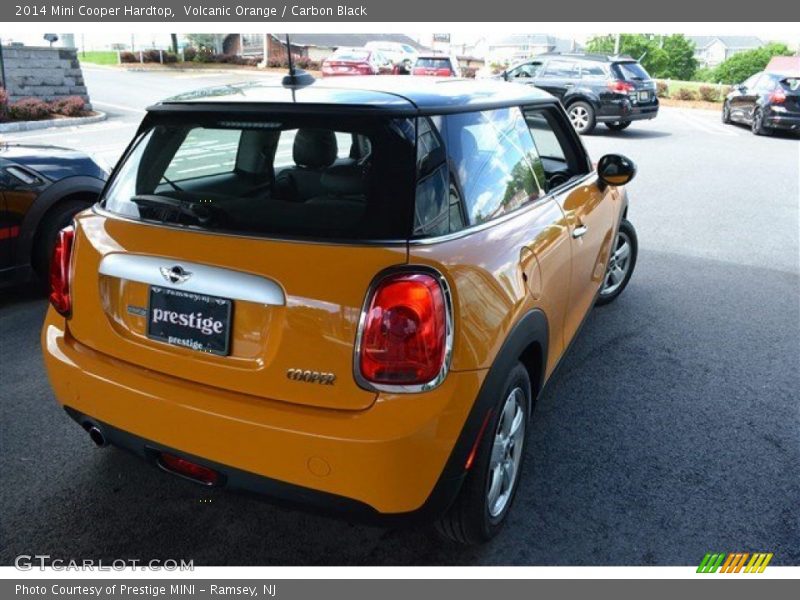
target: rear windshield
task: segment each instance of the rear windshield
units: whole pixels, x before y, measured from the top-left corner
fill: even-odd
[[[350,61],[359,62],[368,61],[371,52],[367,50],[362,51],[352,50],[341,50],[336,52],[330,56],[330,60]]]
[[[800,78],[786,78],[782,80],[781,79],[780,83],[784,90],[794,92],[800,91]]]
[[[615,64],[616,69],[623,80],[636,81],[649,80],[650,76],[644,68],[637,62],[620,62]]]
[[[415,124],[413,119],[288,116],[267,121],[232,121],[229,112],[225,117],[179,118],[157,121],[141,135],[109,185],[102,204],[107,210],[130,218],[204,230],[270,236],[352,240],[367,239],[403,239],[408,237],[412,222],[415,169]]]
[[[445,58],[419,58],[416,63],[416,67],[428,68],[435,69],[450,69],[450,63],[449,59]]]

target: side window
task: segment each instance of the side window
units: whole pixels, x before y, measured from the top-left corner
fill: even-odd
[[[761,93],[768,92],[774,90],[778,81],[778,77],[774,75],[768,74],[765,73],[761,79],[760,79],[755,87],[755,91]]]
[[[532,161],[536,156],[536,150],[521,113],[516,107],[490,111],[454,114],[446,116],[447,145],[452,166],[458,183],[457,188],[463,198],[468,224],[477,224],[490,220],[515,209],[539,197],[541,189],[532,167]]]
[[[542,77],[547,78],[575,78],[580,76],[580,68],[576,62],[562,59],[555,59],[548,62],[543,72]]]
[[[233,129],[217,129],[198,127],[190,130],[164,173],[165,178],[174,181],[179,181],[233,172],[235,167],[241,134],[241,130]]]
[[[511,78],[532,78],[537,77],[542,65],[539,63],[529,63],[518,66],[508,73]]]
[[[554,108],[524,109],[525,120],[537,152],[538,162],[534,164],[535,171],[545,182],[545,189],[549,191],[567,182],[575,177],[584,175],[589,172],[589,168],[585,153],[581,146],[574,141],[574,135],[569,124],[561,114]]]
[[[601,64],[596,63],[586,62],[581,65],[581,77],[585,79],[604,80],[608,78],[608,74]]]
[[[753,89],[757,83],[762,73],[758,73],[745,80],[742,84],[745,88],[749,89]]]
[[[442,235],[464,228],[458,196],[452,199],[448,189],[449,175],[444,144],[437,127],[441,127],[441,117],[419,117],[418,122],[417,155],[417,182],[414,217],[414,236]]]

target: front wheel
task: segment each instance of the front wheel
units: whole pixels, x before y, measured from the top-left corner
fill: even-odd
[[[579,134],[588,134],[595,128],[596,122],[596,117],[595,112],[592,106],[586,102],[578,101],[570,105],[567,111],[568,115],[573,126]]]
[[[603,305],[610,303],[620,295],[627,285],[632,275],[635,266],[638,253],[638,240],[636,232],[632,224],[624,218],[620,225],[616,241],[610,255],[606,272],[596,304]]]
[[[497,390],[497,399],[479,442],[474,460],[457,499],[447,513],[436,522],[436,530],[446,538],[464,544],[477,544],[489,541],[500,531],[509,512],[518,487],[524,455],[525,441],[529,410],[531,406],[531,384],[527,369],[518,361],[509,372],[502,387]]]
[[[620,131],[626,129],[631,123],[631,121],[619,121],[617,122],[606,122],[605,124],[607,128],[613,131]]]
[[[730,105],[726,100],[723,105],[722,114],[722,122],[725,124],[731,124]]]

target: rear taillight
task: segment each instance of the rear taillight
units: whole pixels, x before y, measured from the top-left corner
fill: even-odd
[[[620,93],[630,93],[635,89],[633,84],[625,81],[618,80],[608,81],[608,88],[613,91]]]
[[[49,280],[50,284],[50,302],[57,312],[64,316],[69,316],[72,306],[70,288],[71,275],[70,270],[71,258],[74,235],[74,229],[71,225],[59,231],[54,248],[50,268]]]
[[[781,89],[777,89],[770,94],[769,99],[770,103],[775,104],[781,104],[785,102],[787,97],[785,92]]]
[[[415,67],[412,71],[413,76],[414,75],[425,75],[426,71],[424,68],[419,67]]]
[[[445,68],[441,68],[436,71],[437,76],[448,77],[452,76],[455,74],[449,69]]]
[[[420,391],[440,384],[447,372],[452,338],[452,331],[449,294],[442,278],[426,272],[401,272],[382,278],[368,299],[360,326],[357,359],[357,373],[362,381],[379,389],[394,391]]]

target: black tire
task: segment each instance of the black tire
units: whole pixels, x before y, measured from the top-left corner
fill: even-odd
[[[88,207],[92,204],[81,200],[67,200],[56,204],[48,211],[37,229],[32,250],[31,263],[38,278],[43,285],[47,285],[52,255],[58,232],[63,228],[71,224],[74,215]]]
[[[723,124],[731,124],[730,110],[730,106],[727,100],[723,104],[721,119]]]
[[[582,101],[576,101],[567,107],[567,112],[574,127],[579,134],[587,134],[592,132],[596,125],[596,116],[594,108],[589,103]]]
[[[628,284],[635,268],[638,252],[638,238],[634,227],[628,220],[623,219],[621,223],[616,241],[613,248],[606,274],[603,281],[600,293],[596,301],[596,305],[604,305],[614,301],[624,290]],[[620,282],[615,282],[613,289],[606,284],[609,282],[609,272],[614,264],[614,255],[621,246],[621,240],[627,241],[630,246],[630,250],[629,261],[626,265],[624,276]]]
[[[751,125],[751,131],[756,135],[766,136],[771,135],[772,131],[764,125],[763,120],[763,113],[760,108],[756,108],[753,115],[753,119]]]
[[[510,511],[521,478],[525,452],[524,442],[531,405],[531,382],[527,371],[521,363],[517,362],[510,370],[501,389],[496,390],[498,398],[478,446],[474,462],[452,507],[435,524],[437,532],[445,538],[466,545],[473,545],[487,542],[497,535],[502,528]],[[510,492],[501,512],[492,517],[487,496],[491,479],[490,470],[492,451],[506,402],[518,388],[524,395],[524,402],[521,402],[522,424],[520,456],[517,468],[510,488]]]
[[[631,121],[619,121],[617,122],[606,122],[605,124],[607,128],[613,131],[621,131],[625,129],[631,125]]]

